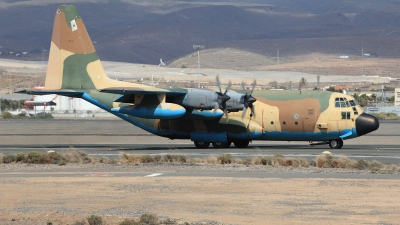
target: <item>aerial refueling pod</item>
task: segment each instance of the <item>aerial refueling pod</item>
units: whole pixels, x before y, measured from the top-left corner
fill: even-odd
[[[153,119],[175,119],[180,117],[184,115],[186,112],[185,108],[179,105],[171,103],[161,103],[156,106],[157,107],[151,106],[147,104],[141,104],[121,107],[119,108],[112,108],[111,111],[129,115],[142,118]]]

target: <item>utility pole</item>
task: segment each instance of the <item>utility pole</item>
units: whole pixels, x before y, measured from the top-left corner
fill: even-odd
[[[206,47],[203,45],[193,45],[193,49],[197,49],[198,53],[198,88],[200,88],[200,71],[199,73],[200,69],[200,53],[199,55],[200,49],[204,49]]]

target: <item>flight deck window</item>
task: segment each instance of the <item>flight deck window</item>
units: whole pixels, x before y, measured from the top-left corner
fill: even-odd
[[[338,108],[344,108],[351,107],[350,103],[348,102],[346,98],[335,98],[335,107]]]
[[[341,115],[342,119],[350,119],[351,114],[349,113],[351,112],[341,112]]]

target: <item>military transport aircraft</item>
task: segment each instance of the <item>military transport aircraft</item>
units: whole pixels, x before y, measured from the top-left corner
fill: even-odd
[[[222,92],[218,79],[219,91],[202,89],[158,88],[139,84],[113,80],[106,75],[80,15],[74,5],[62,5],[56,10],[44,90],[24,90],[19,93],[39,95],[55,94],[71,97],[81,98],[153,134],[172,139],[190,139],[199,148],[207,148],[211,144],[217,148],[230,146],[232,141],[236,147],[245,148],[253,140],[307,141],[313,144],[328,144],[332,148],[341,148],[344,140],[358,137],[378,129],[379,123],[376,118],[363,112],[361,107],[353,97],[335,92],[309,91],[254,91],[255,81],[251,91],[242,90],[237,92],[229,90],[229,86]]]

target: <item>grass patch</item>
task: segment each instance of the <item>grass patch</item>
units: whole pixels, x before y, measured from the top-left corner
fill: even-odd
[[[396,120],[400,119],[400,117],[396,114],[398,113],[389,113],[385,112],[382,112],[378,113],[368,113],[376,117],[380,120]]]
[[[244,159],[234,157],[230,154],[223,154],[218,157],[211,155],[206,158],[193,158],[183,155],[176,155],[168,154],[163,157],[159,155],[152,156],[150,155],[134,155],[122,153],[120,159],[110,159],[106,157],[96,158],[91,157],[85,152],[77,150],[72,150],[60,154],[54,151],[44,152],[40,152],[32,151],[27,154],[21,152],[16,155],[8,153],[4,155],[0,155],[0,162],[5,164],[14,163],[43,164],[57,164],[63,166],[69,163],[80,163],[84,164],[88,163],[119,164],[136,164],[175,163],[184,164],[192,166],[196,164],[236,164],[250,166],[273,166],[296,167],[300,167],[335,168],[348,169],[371,170],[371,173],[391,173],[400,172],[397,165],[393,164],[389,165],[384,164],[375,160],[371,162],[364,159],[356,161],[343,156],[336,157],[332,155],[327,155],[323,154],[319,155],[314,159],[310,161],[304,158],[287,158],[283,155],[279,154],[272,156],[253,157]]]

